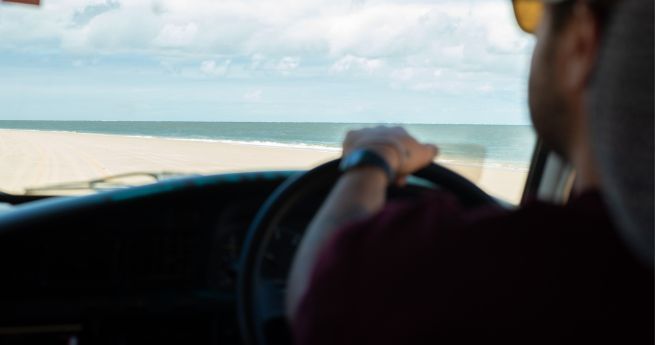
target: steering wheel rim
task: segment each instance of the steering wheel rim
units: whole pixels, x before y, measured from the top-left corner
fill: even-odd
[[[274,191],[260,208],[249,228],[242,248],[237,286],[237,306],[239,326],[245,344],[268,344],[264,331],[264,321],[257,305],[258,296],[262,296],[261,279],[259,274],[265,251],[275,228],[278,223],[297,201],[316,190],[329,184],[334,185],[341,174],[338,168],[340,160],[333,160],[308,171],[289,178]],[[498,205],[498,201],[486,193],[470,181],[449,169],[433,163],[412,175],[433,183],[457,196],[464,207],[470,208],[488,205]]]

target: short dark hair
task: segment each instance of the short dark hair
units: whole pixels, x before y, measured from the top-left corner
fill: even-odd
[[[570,18],[575,1],[580,1],[578,0],[573,0],[571,1],[565,1],[552,5],[552,24],[555,31],[559,31],[563,28]],[[612,8],[621,0],[592,0],[588,2],[599,21],[602,30],[608,26],[608,23],[611,19]]]

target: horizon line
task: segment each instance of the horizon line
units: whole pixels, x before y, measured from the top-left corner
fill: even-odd
[[[211,121],[189,120],[64,120],[42,119],[0,119],[0,121],[12,121],[35,122],[133,122],[137,123],[140,122],[144,123],[151,122],[168,122],[205,123],[256,123],[279,124],[287,123],[302,124],[345,124],[398,125],[488,125],[511,126],[532,126],[532,123],[524,124],[490,123],[439,123],[417,122],[392,122],[388,121],[372,122],[340,122],[318,121]]]

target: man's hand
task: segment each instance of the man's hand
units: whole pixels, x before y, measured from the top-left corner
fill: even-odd
[[[409,134],[406,130],[401,127],[387,127],[381,126],[379,127],[362,129],[348,132],[343,143],[343,156],[345,157],[351,152],[357,149],[369,149],[381,155],[387,162],[397,177],[396,183],[400,185],[404,184],[407,176],[428,165],[434,160],[438,152],[437,146],[430,144],[424,144],[419,142]]]
[[[386,190],[389,182],[385,173],[380,169],[373,167],[363,167],[359,169],[354,169],[343,175],[337,183],[306,231],[293,261],[287,287],[287,315],[291,321],[297,310],[302,297],[309,285],[312,270],[318,259],[320,251],[336,230],[351,222],[368,217],[381,209],[386,201]],[[378,127],[348,132],[343,144],[343,156],[357,149],[369,149],[381,155],[387,162],[397,177],[396,183],[404,185],[406,177],[427,165],[435,158],[438,149],[433,145],[420,143],[400,127]]]

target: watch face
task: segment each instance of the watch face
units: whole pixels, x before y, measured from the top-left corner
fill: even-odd
[[[350,159],[349,161],[350,165],[358,164],[358,163],[362,161],[364,157],[366,152],[363,150],[356,150],[351,156],[350,154]]]
[[[354,168],[365,166],[370,166],[377,167],[383,170],[390,180],[392,180],[394,175],[390,168],[385,160],[376,153],[369,151],[365,149],[359,149],[352,152],[345,157],[343,159],[340,165],[340,171],[345,172]]]
[[[346,156],[342,162],[340,166],[341,171],[345,171],[357,165],[362,159],[364,157],[365,151],[361,150],[355,150]]]

